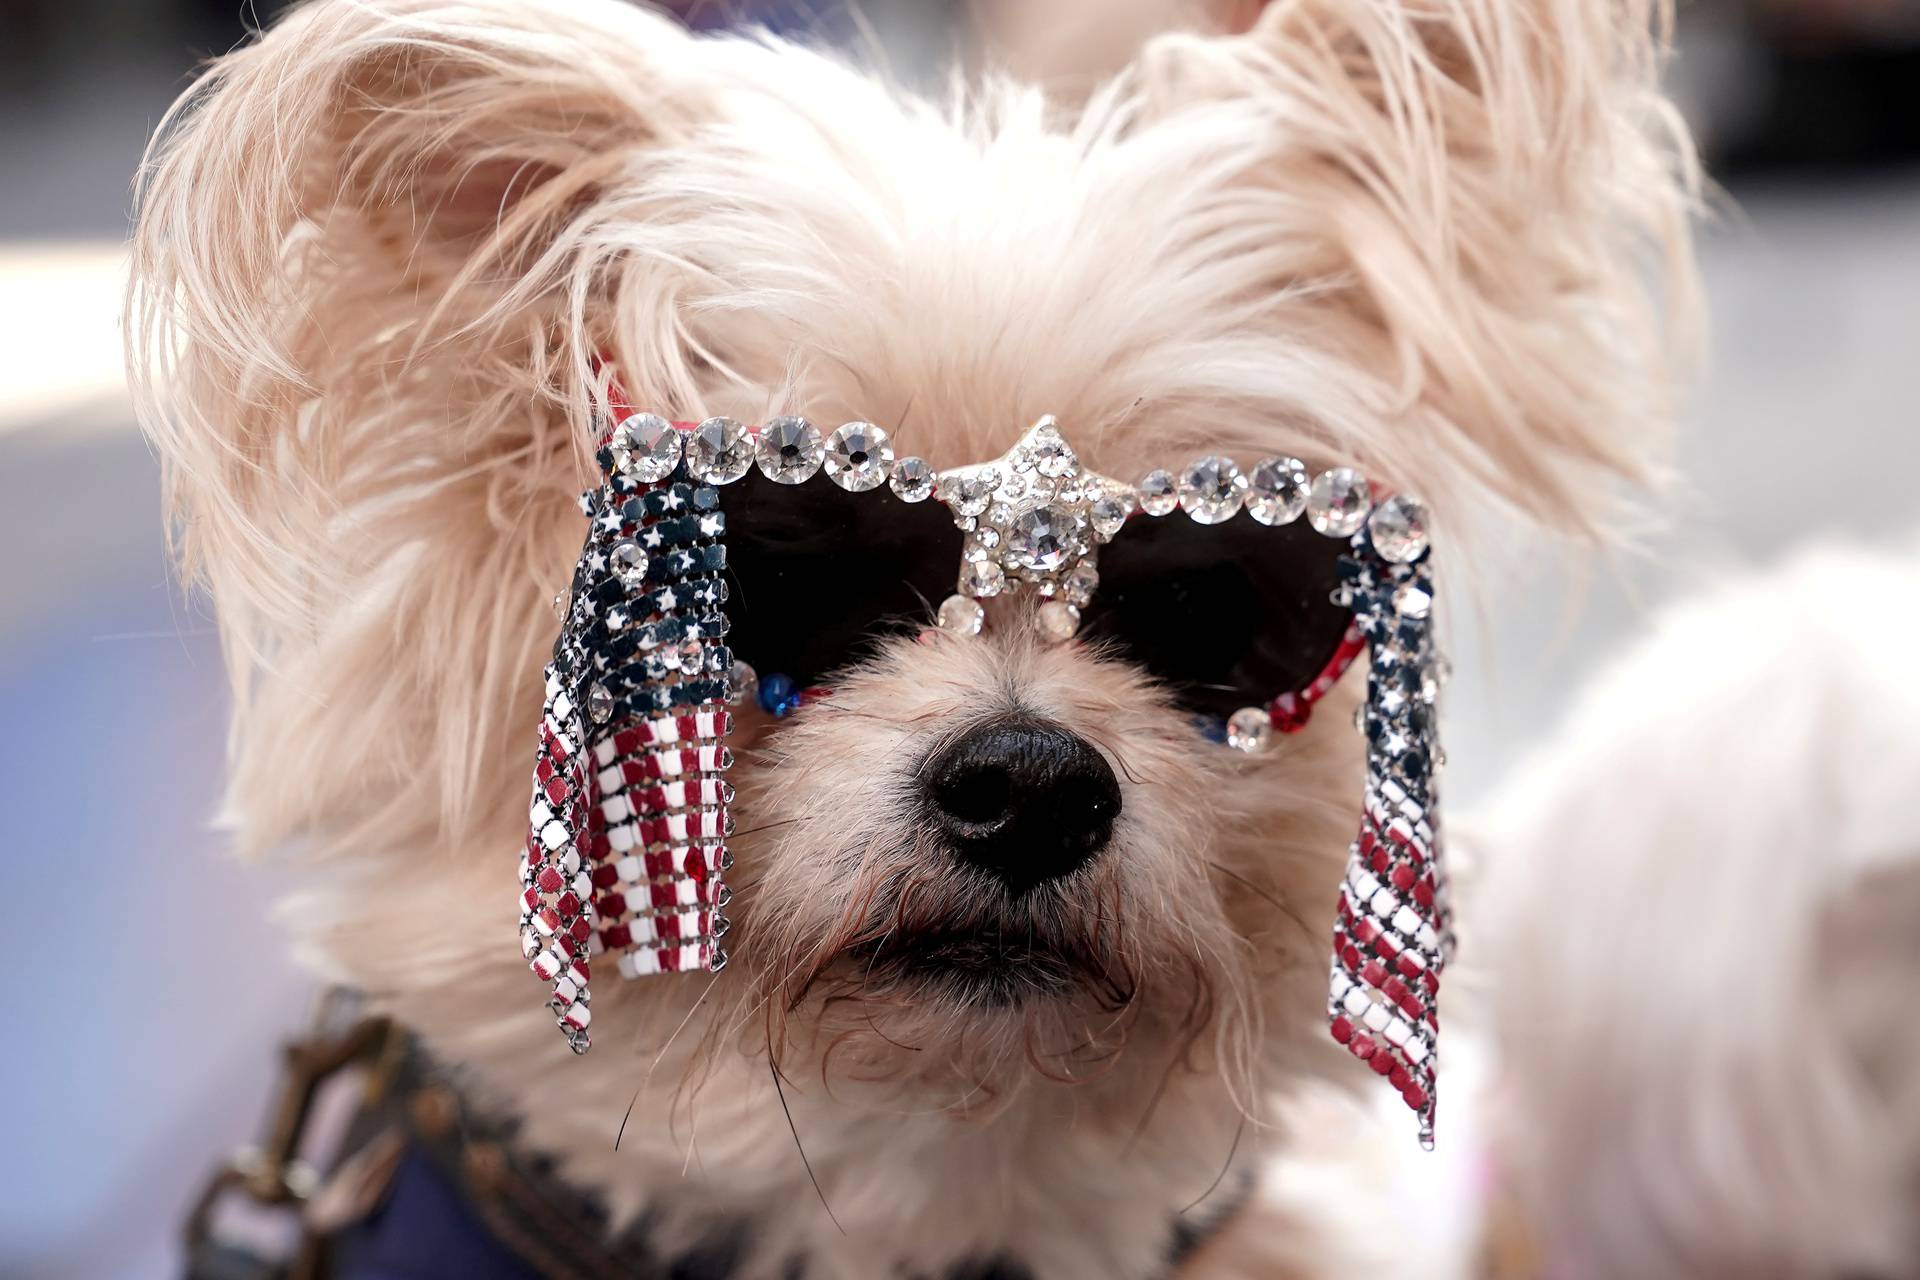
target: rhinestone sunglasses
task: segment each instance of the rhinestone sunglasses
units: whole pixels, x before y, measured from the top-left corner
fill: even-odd
[[[1360,836],[1351,844],[1335,929],[1329,1007],[1331,1033],[1401,1092],[1431,1142],[1438,977],[1452,943],[1433,807],[1438,751],[1433,709],[1443,668],[1431,635],[1432,584],[1427,511],[1408,494],[1376,500],[1361,473],[1339,465],[1313,475],[1294,457],[1267,457],[1245,471],[1218,454],[1126,483],[1086,469],[1052,417],[1041,418],[998,460],[944,470],[896,453],[884,428],[854,421],[825,434],[803,417],[778,417],[757,428],[720,416],[694,424],[625,410],[616,400],[597,453],[603,482],[581,498],[589,529],[570,589],[555,599],[562,627],[545,675],[546,693],[520,896],[522,949],[574,1051],[588,1048],[590,958],[607,952],[625,977],[723,967],[732,790],[724,780],[731,707],[751,703],[780,718],[829,693],[831,678],[886,636],[935,626],[965,637],[984,631],[989,599],[1027,594],[1034,607],[1009,617],[1051,643],[1086,643],[1147,670],[1194,718],[1200,735],[1253,754],[1306,725],[1313,707],[1363,651],[1369,656],[1367,698],[1356,719],[1368,746]]]
[[[1308,712],[1364,646],[1349,606],[1340,601],[1339,553],[1362,527],[1377,555],[1410,564],[1427,549],[1427,514],[1416,500],[1398,495],[1373,506],[1366,480],[1349,467],[1314,476],[1294,457],[1268,457],[1244,473],[1228,457],[1202,456],[1176,474],[1158,469],[1131,486],[1085,469],[1051,417],[1040,419],[1003,458],[937,473],[923,458],[897,457],[887,431],[869,422],[847,423],[826,436],[804,417],[779,417],[756,429],[722,417],[691,425],[639,413],[620,420],[607,437],[610,466],[643,482],[663,480],[683,464],[691,479],[716,489],[729,522],[726,571],[730,649],[729,697],[782,717],[825,691],[832,672],[857,660],[880,637],[933,622],[958,635],[982,631],[989,599],[1025,593],[1036,599],[1030,622],[1048,642],[1083,639],[1150,672],[1193,717],[1203,735],[1251,751],[1305,724]],[[629,540],[612,549],[629,578],[644,578],[648,549]]]

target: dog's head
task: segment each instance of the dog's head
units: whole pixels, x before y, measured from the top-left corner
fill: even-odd
[[[1241,36],[1168,35],[1073,111],[1000,83],[937,111],[819,55],[771,42],[695,39],[641,10],[556,0],[385,0],[314,4],[215,66],[162,131],[144,187],[131,332],[149,427],[167,457],[188,560],[215,593],[236,679],[233,810],[250,847],[309,839],[354,887],[307,917],[336,971],[374,992],[504,1093],[556,1088],[582,1100],[553,1123],[606,1140],[635,1086],[722,1108],[763,1139],[768,1066],[841,1089],[833,1105],[982,1121],[1016,1105],[1130,1141],[1174,1079],[1207,1080],[1162,1159],[1204,1151],[1174,1195],[1206,1185],[1236,1118],[1316,1017],[1336,863],[1355,824],[1359,743],[1333,713],[1255,761],[1201,742],[1175,690],[1112,647],[1039,644],[1008,600],[979,637],[934,633],[849,645],[830,699],[779,723],[742,717],[732,970],[600,987],[595,1055],[570,1063],[527,987],[509,905],[545,647],[581,532],[574,497],[591,480],[597,361],[611,359],[632,402],[674,417],[872,419],[939,468],[995,458],[1040,414],[1056,414],[1093,469],[1129,478],[1204,453],[1341,461],[1426,498],[1457,562],[1486,511],[1593,535],[1661,432],[1666,302],[1686,298],[1686,163],[1651,85],[1655,43],[1643,5],[1277,2]],[[1009,864],[974,847],[980,824],[1031,790],[1078,817]],[[783,1187],[793,1168],[702,1126],[701,1153]],[[838,625],[797,610],[790,628]]]

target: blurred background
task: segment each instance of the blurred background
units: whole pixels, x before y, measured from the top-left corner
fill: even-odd
[[[118,323],[130,181],[147,134],[201,57],[229,47],[277,7],[229,0],[0,0],[0,540],[15,548],[0,564],[0,744],[8,880],[24,890],[23,956],[0,985],[0,1024],[11,1048],[0,1068],[0,1276],[159,1276],[175,1272],[177,1222],[213,1161],[256,1134],[275,1066],[274,1041],[302,1024],[311,992],[286,954],[271,905],[281,883],[275,870],[231,865],[213,825],[222,758],[225,682],[208,612],[168,577],[157,470],[133,424],[122,382]],[[1456,687],[1450,705],[1451,800],[1469,808],[1549,726],[1573,686],[1636,629],[1641,615],[1721,567],[1763,562],[1815,536],[1885,537],[1915,526],[1920,389],[1920,4],[1914,0],[1705,0],[1683,5],[1674,83],[1724,191],[1702,241],[1714,328],[1710,367],[1690,409],[1676,521],[1639,560],[1577,594],[1530,588],[1455,630]],[[881,52],[897,79],[928,85],[1046,0],[866,0],[856,13],[832,1],[682,5],[694,24],[756,22]]]

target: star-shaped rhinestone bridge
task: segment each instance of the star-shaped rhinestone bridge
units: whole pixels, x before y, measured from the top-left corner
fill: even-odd
[[[965,537],[957,594],[940,609],[942,626],[965,631],[977,631],[985,613],[980,600],[1027,590],[1043,601],[1035,617],[1042,634],[1059,641],[1069,638],[1078,630],[1080,609],[1089,601],[1098,582],[1096,555],[1098,546],[1110,540],[1138,505],[1138,495],[1131,486],[1084,468],[1051,414],[1038,420],[1003,457],[989,462],[942,471],[934,496],[948,507]]]

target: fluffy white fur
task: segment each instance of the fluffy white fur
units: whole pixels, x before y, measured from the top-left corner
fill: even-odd
[[[1501,1065],[1496,1146],[1507,1180],[1556,1274],[1571,1277],[1775,1277],[1920,1275],[1920,1023],[1912,1016],[1920,972],[1920,730],[1920,684],[1904,637],[1920,633],[1920,543],[1892,553],[1828,545],[1719,588],[1662,616],[1654,632],[1587,690],[1555,740],[1488,807],[1483,891],[1474,899],[1478,961],[1491,976]]]
[[[147,426],[166,459],[186,562],[216,596],[234,678],[231,808],[245,850],[298,844],[321,872],[295,919],[318,962],[415,1026],[477,1092],[527,1120],[524,1136],[673,1247],[749,1219],[759,1275],[805,1253],[824,1274],[889,1275],[1011,1255],[1043,1277],[1146,1277],[1161,1268],[1175,1216],[1215,1182],[1244,1121],[1243,1166],[1276,1140],[1264,1099],[1304,1075],[1363,1081],[1319,1028],[1326,920],[1357,797],[1357,745],[1339,706],[1258,763],[1196,750],[1180,716],[1141,678],[1078,649],[1033,649],[1008,625],[973,643],[903,644],[839,679],[830,703],[743,738],[735,966],[722,976],[597,983],[594,1053],[571,1061],[517,955],[510,901],[553,595],[577,552],[595,352],[612,352],[634,401],[675,416],[873,418],[938,466],[993,456],[1040,413],[1055,412],[1094,467],[1126,475],[1206,450],[1344,460],[1429,498],[1458,565],[1472,562],[1474,513],[1498,507],[1557,532],[1603,535],[1622,487],[1652,474],[1666,430],[1666,358],[1687,329],[1691,159],[1655,86],[1658,14],[1640,0],[1276,0],[1241,37],[1165,36],[1078,109],[993,80],[944,109],[911,100],[827,57],[769,41],[692,39],[661,18],[605,0],[322,0],[215,64],[163,125],[144,178],[128,341]],[[904,772],[943,732],[1009,703],[1041,710],[1100,745],[1124,780],[1116,842],[1087,876],[1048,889],[1011,918],[1125,980],[1081,998],[984,1013],[866,980],[841,949],[916,913],[960,924],[983,917],[912,828]],[[772,1089],[774,1063],[841,1234],[815,1198]],[[637,1090],[636,1120],[617,1152],[612,1136]]]

